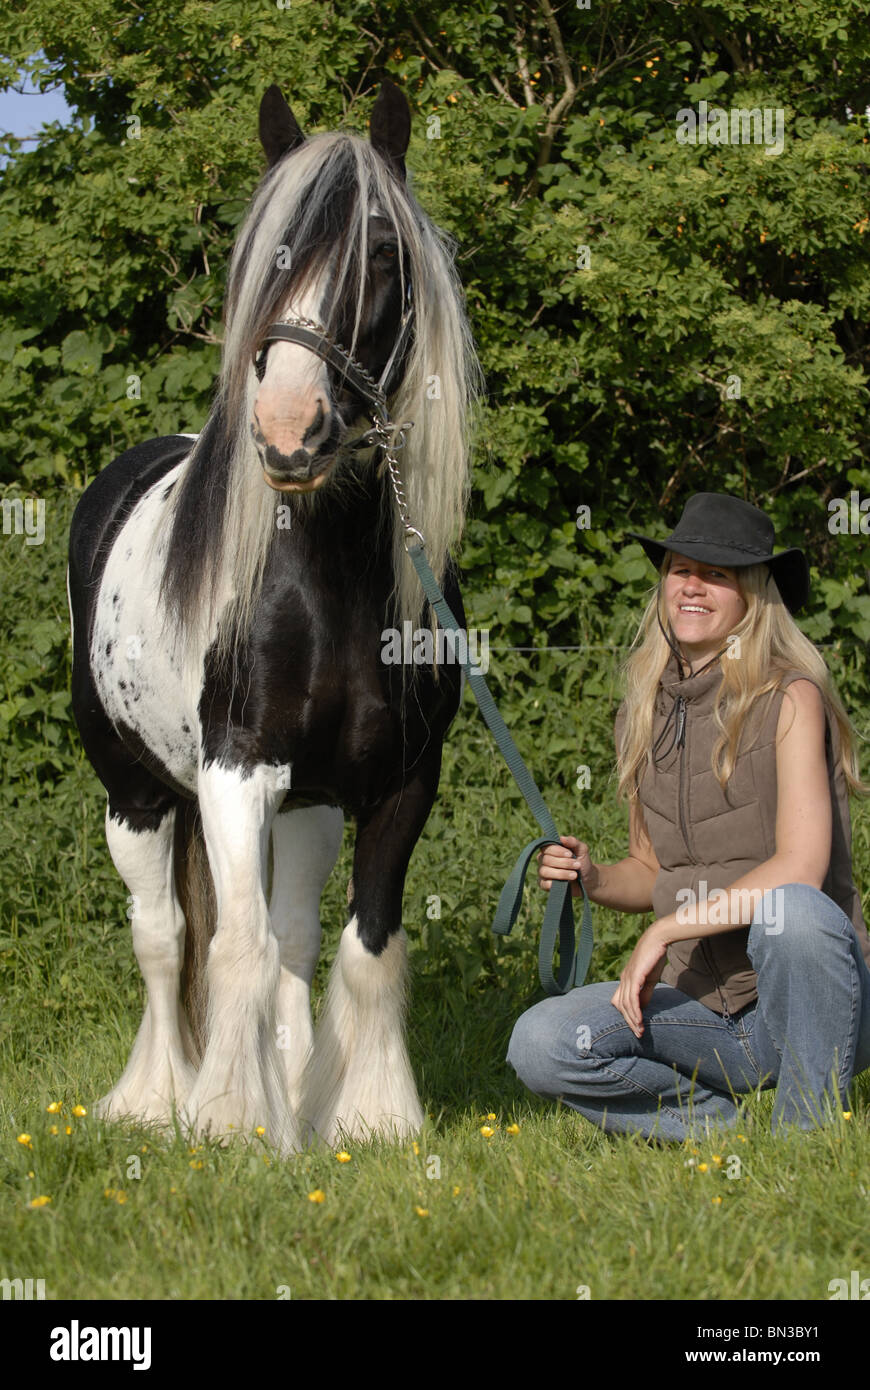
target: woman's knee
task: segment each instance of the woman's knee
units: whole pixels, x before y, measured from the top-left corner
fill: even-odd
[[[595,1037],[611,1019],[602,1019],[602,1007],[611,1014],[615,1012],[609,1002],[615,988],[615,984],[598,984],[583,987],[564,996],[544,1000],[521,1015],[514,1027],[508,1048],[507,1059],[525,1085],[538,1094],[558,1094],[567,1068],[582,1065],[583,1059],[589,1057]]]
[[[779,886],[766,892],[755,909],[750,927],[747,952],[756,970],[773,951],[779,958],[803,967],[817,960],[822,933],[830,932],[847,938],[852,929],[848,917],[831,898],[810,884],[796,882]]]

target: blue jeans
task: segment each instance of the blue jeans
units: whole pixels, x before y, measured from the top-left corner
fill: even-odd
[[[771,1127],[774,1134],[789,1124],[812,1130],[833,1110],[849,1109],[848,1088],[853,1077],[870,1065],[870,977],[852,923],[832,900],[810,885],[790,884],[776,890],[782,912],[775,916],[761,904],[752,921],[747,951],[757,976],[758,1001],[727,1020],[674,987],[658,983],[643,1014],[644,1032],[639,1040],[611,1002],[616,982],[594,983],[536,1004],[517,1020],[506,1058],[530,1091],[565,1103],[609,1133],[631,1132],[670,1141],[703,1135],[708,1123],[735,1126],[740,1094],[777,1085]]]

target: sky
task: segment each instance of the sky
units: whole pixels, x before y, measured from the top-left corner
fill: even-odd
[[[43,124],[56,120],[66,122],[72,114],[65,100],[62,86],[43,94],[34,91],[28,82],[18,82],[21,92],[9,90],[0,92],[0,133],[13,134],[21,138],[37,135]]]

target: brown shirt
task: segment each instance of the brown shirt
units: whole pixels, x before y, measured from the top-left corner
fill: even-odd
[[[776,853],[776,732],[785,686],[805,675],[797,670],[786,673],[778,689],[755,703],[744,726],[736,764],[724,792],[712,770],[712,752],[720,734],[711,714],[723,673],[719,660],[698,675],[681,680],[673,654],[661,677],[654,710],[653,745],[660,739],[654,769],[644,768],[639,780],[639,796],[651,842],[661,868],[653,888],[653,908],[657,918],[676,912],[689,889],[698,901],[728,887]],[[734,1013],[757,1000],[756,977],[746,952],[748,926],[670,944],[661,978],[718,1013]],[[823,890],[853,922],[865,960],[870,968],[870,942],[851,868],[851,829],[847,785],[840,763],[840,741],[836,722],[827,718],[826,749],[833,819],[831,859]],[[615,735],[618,749],[624,727],[625,705],[617,713]]]

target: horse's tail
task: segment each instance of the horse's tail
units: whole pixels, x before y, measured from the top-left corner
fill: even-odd
[[[186,800],[178,806],[175,825],[174,854],[176,889],[186,923],[185,946],[181,981],[182,1003],[186,1011],[200,1056],[204,1054],[207,1037],[207,992],[206,967],[208,947],[216,925],[216,896],[207,856],[202,823],[197,802]]]

